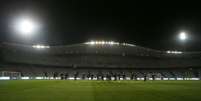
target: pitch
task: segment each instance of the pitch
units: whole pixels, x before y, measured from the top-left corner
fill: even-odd
[[[145,82],[141,81],[72,81],[50,80],[15,80],[10,81],[0,81],[0,101],[201,101],[201,81],[149,81]]]

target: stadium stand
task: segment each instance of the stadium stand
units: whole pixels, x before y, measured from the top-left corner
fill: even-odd
[[[194,78],[201,79],[201,52],[188,52],[166,51],[161,51],[142,47],[130,44],[124,43],[108,42],[108,44],[105,42],[89,42],[87,43],[83,43],[71,45],[61,46],[46,46],[40,45],[36,46],[28,45],[17,44],[7,43],[2,43],[0,46],[1,50],[0,51],[1,56],[0,75],[2,77],[7,76],[13,79],[19,79],[25,77],[31,79],[71,79],[78,80],[76,79],[95,80],[142,80],[146,74],[148,79],[169,80],[186,80]]]

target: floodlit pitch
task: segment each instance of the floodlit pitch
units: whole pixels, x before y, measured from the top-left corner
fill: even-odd
[[[149,81],[145,82],[141,81],[71,81],[51,80],[12,80],[8,81],[0,81],[0,101],[201,101],[201,81]]]

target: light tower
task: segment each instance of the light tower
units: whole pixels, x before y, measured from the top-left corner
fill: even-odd
[[[183,31],[184,32],[180,32],[178,35],[178,39],[182,45],[183,51],[186,51],[186,41],[187,41],[189,36],[188,35],[187,33]]]

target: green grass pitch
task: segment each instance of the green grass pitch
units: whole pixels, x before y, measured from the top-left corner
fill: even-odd
[[[0,101],[201,101],[201,81],[149,81],[145,82],[141,81],[82,81],[76,80],[78,81],[46,80],[12,80],[8,81],[0,81]]]

